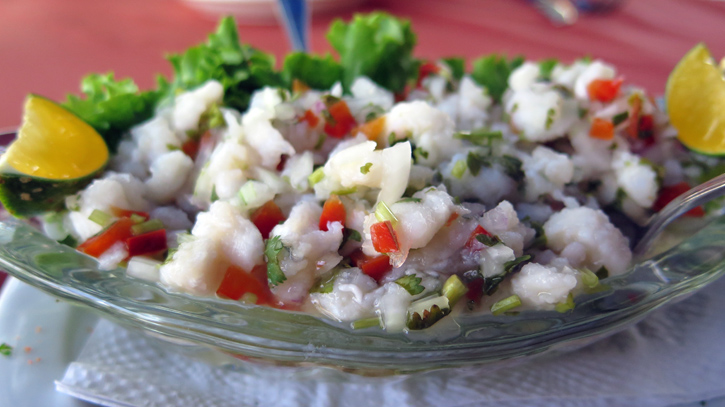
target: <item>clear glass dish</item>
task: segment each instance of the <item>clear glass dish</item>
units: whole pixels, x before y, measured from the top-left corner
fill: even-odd
[[[107,318],[177,343],[198,345],[186,349],[216,349],[236,359],[264,361],[279,365],[300,366],[327,366],[364,375],[388,375],[498,362],[578,347],[618,331],[642,318],[655,308],[691,293],[720,277],[725,271],[725,217],[720,217],[672,249],[637,264],[627,274],[603,280],[602,291],[577,297],[575,310],[562,314],[555,312],[524,312],[511,316],[469,315],[464,313],[447,318],[427,330],[401,334],[389,334],[377,329],[353,331],[344,324],[309,315],[211,298],[199,298],[167,291],[157,285],[126,276],[123,270],[99,271],[96,260],[47,238],[27,223],[12,219],[0,222],[0,267],[19,279],[58,297],[93,308]]]

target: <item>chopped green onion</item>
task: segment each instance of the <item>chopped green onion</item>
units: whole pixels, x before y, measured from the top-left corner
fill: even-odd
[[[451,175],[457,179],[461,179],[465,173],[466,169],[468,168],[465,161],[463,160],[457,160],[454,165],[451,171]]]
[[[256,189],[255,188],[254,181],[248,181],[239,189],[238,195],[242,202],[245,206],[254,201],[257,195]]]
[[[465,295],[468,289],[462,282],[458,276],[454,274],[449,277],[444,284],[442,290],[443,295],[448,298],[450,305],[452,306],[464,295]]]
[[[360,172],[364,175],[368,174],[370,170],[370,167],[374,164],[371,162],[369,162],[360,167]]]
[[[340,190],[333,191],[331,194],[337,195],[339,196],[352,194],[358,191],[356,186],[352,186],[352,187],[340,189]]]
[[[521,299],[516,295],[512,295],[497,302],[492,305],[491,309],[492,315],[499,315],[521,305]]]
[[[356,330],[374,327],[382,327],[380,318],[376,316],[376,317],[365,318],[354,321],[351,323],[351,327]]]
[[[308,181],[311,187],[320,182],[324,177],[324,167],[318,167],[312,174],[308,176]]]
[[[583,268],[579,270],[581,282],[589,288],[595,288],[599,283],[599,279],[596,274],[586,268]]]
[[[134,223],[138,224],[142,223],[146,221],[146,218],[140,215],[133,213],[132,213],[130,217],[130,218]]]
[[[575,306],[573,299],[573,296],[570,292],[565,302],[555,304],[555,310],[560,313],[564,313],[573,309]]]
[[[165,228],[163,224],[159,219],[151,219],[151,220],[138,224],[132,226],[131,231],[133,235],[139,235]]]
[[[249,292],[245,292],[239,300],[240,302],[250,304],[256,304],[258,300],[258,296],[253,293]]]
[[[376,206],[375,215],[376,219],[381,222],[390,221],[393,226],[397,226],[398,220],[391,210],[384,201],[380,201]]]
[[[105,227],[112,223],[113,217],[109,214],[105,212],[101,211],[97,209],[94,209],[88,218],[88,219],[101,226]]]
[[[190,242],[194,240],[195,237],[189,233],[183,232],[185,233],[179,233],[176,235],[177,243],[180,245],[184,243]]]

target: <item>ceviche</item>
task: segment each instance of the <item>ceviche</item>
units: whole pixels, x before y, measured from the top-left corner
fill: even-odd
[[[127,275],[159,283],[171,291],[320,314],[358,329],[383,329],[392,332],[427,328],[453,312],[505,314],[527,310],[568,311],[575,307],[577,295],[601,289],[601,280],[627,271],[632,260],[631,245],[640,225],[668,202],[721,167],[720,159],[692,153],[686,149],[653,98],[618,74],[614,66],[590,57],[567,63],[489,55],[471,61],[471,70],[462,58],[421,60],[412,56],[416,38],[409,23],[380,12],[333,23],[327,36],[338,57],[291,53],[277,70],[273,57],[240,42],[233,19],[224,19],[208,41],[169,58],[176,72],[171,79],[160,78],[157,89],[141,92],[130,79],[116,81],[112,74],[88,76],[83,83],[84,96],[71,96],[62,105],[31,94],[18,138],[2,158],[0,200],[17,217],[38,217],[46,234],[98,259],[102,269],[126,268]],[[696,208],[688,216],[703,217],[709,208]]]

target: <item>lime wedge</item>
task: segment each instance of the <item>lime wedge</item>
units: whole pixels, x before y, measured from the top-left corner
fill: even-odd
[[[21,217],[26,217],[56,209],[61,206],[66,195],[74,193],[85,186],[103,169],[109,158],[108,148],[100,135],[89,125],[75,115],[54,102],[40,96],[30,95],[26,100],[22,125],[18,132],[17,137],[0,159],[0,201],[11,214]]]
[[[705,45],[700,43],[687,53],[680,61],[670,75],[666,87],[666,97],[667,109],[672,125],[678,130],[678,139],[687,147],[703,154],[714,155],[725,155],[725,79],[721,68],[713,58]]]

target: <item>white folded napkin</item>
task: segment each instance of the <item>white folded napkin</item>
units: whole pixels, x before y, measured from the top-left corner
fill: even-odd
[[[55,384],[58,390],[86,400],[109,406],[236,406],[312,407],[323,406],[377,407],[550,406],[665,406],[709,400],[725,395],[725,280],[721,279],[688,299],[656,311],[636,326],[582,349],[552,358],[536,359],[520,365],[498,369],[487,367],[448,370],[402,377],[342,379],[313,369],[303,380],[275,367],[255,368],[254,373],[218,368],[154,346],[149,338],[137,332],[128,331],[107,321],[100,322],[79,358],[69,366],[63,379]],[[707,406],[724,405],[722,399]]]

